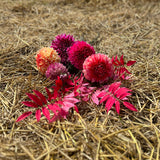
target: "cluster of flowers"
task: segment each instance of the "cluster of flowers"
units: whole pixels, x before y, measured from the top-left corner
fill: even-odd
[[[37,121],[39,121],[41,117],[41,111],[50,123],[58,119],[66,119],[69,112],[70,108],[74,108],[77,113],[79,108],[75,105],[85,100],[85,102],[89,101],[97,105],[104,104],[108,113],[113,105],[119,115],[120,113],[120,105],[124,104],[123,105],[129,109],[133,111],[138,111],[128,100],[128,96],[131,96],[131,90],[125,87],[121,87],[123,80],[127,80],[130,78],[129,74],[132,74],[127,70],[126,66],[131,66],[137,61],[128,61],[126,64],[124,61],[123,55],[119,58],[113,56],[111,59],[105,54],[95,52],[94,48],[90,45],[83,41],[75,41],[72,35],[60,34],[52,41],[52,45],[49,47],[45,47],[41,49],[37,52],[36,59],[37,68],[41,74],[46,75],[47,78],[53,81],[53,86],[49,89],[45,87],[47,94],[47,98],[40,92],[36,90],[33,90],[34,94],[26,93],[31,100],[22,102],[25,105],[36,109],[35,114]],[[17,120],[17,122],[22,120],[32,114],[34,112],[30,111],[22,114]],[[75,76],[75,72],[72,71],[78,71],[80,76]]]

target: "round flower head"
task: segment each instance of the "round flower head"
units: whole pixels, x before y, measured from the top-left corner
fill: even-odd
[[[65,66],[61,63],[57,63],[55,62],[54,64],[50,64],[46,72],[46,77],[52,79],[50,80],[54,80],[57,79],[58,75],[60,78],[64,78],[69,75],[68,71]]]
[[[99,53],[97,54],[92,55],[87,58],[86,59],[83,64],[83,70],[84,76],[86,79],[91,81],[92,82],[97,82],[101,83],[106,82],[110,79],[109,78],[113,76],[113,66],[111,61],[109,57],[108,59],[108,56],[104,54]]]
[[[95,54],[95,52],[94,48],[90,45],[83,41],[78,41],[74,43],[73,46],[71,46],[68,52],[69,59],[72,65],[76,68],[80,70],[84,69],[83,68],[83,63],[87,57],[93,54]]]
[[[37,52],[36,58],[36,62],[38,70],[43,74],[45,74],[46,71],[49,65],[56,62],[60,62],[61,59],[58,54],[55,50],[52,49],[54,48],[45,47],[41,49]]]
[[[51,48],[55,49],[57,51],[61,58],[61,62],[64,64],[66,64],[68,61],[68,56],[67,49],[74,44],[75,41],[73,37],[74,36],[63,34],[56,36],[55,40],[52,41],[52,43]]]

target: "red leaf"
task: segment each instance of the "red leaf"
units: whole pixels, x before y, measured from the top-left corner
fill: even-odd
[[[121,65],[125,65],[124,64],[123,54],[120,58],[120,61]]]
[[[125,106],[129,109],[133,111],[137,111],[137,110],[131,103],[124,101],[123,104]]]
[[[118,114],[120,113],[120,102],[116,100],[115,103],[115,107]]]
[[[77,113],[79,113],[78,107],[75,105],[74,108]]]
[[[51,101],[52,96],[51,93],[48,88],[45,88],[48,96],[48,101]]]
[[[110,96],[108,93],[108,96],[106,92],[106,95],[100,100],[100,104],[107,100]]]
[[[121,82],[114,82],[116,83],[112,83],[109,88],[109,92],[113,93],[118,89],[121,84]]]
[[[38,123],[40,121],[41,115],[41,111],[42,110],[38,109],[35,114],[35,115]]]
[[[130,89],[123,87],[121,88],[119,88],[116,92],[115,90],[114,96],[115,94],[117,98],[119,98],[123,95],[127,93],[128,91],[132,91]]]
[[[114,97],[110,97],[107,101],[105,105],[105,110],[106,108],[108,113],[109,111],[112,107],[116,100]]]
[[[32,100],[37,104],[40,106],[42,106],[43,105],[41,100],[36,96],[32,94],[28,93],[25,94],[29,96],[28,97]]]
[[[130,66],[136,63],[136,61],[128,61],[126,65],[129,66]]]
[[[50,120],[50,113],[46,107],[42,107],[42,111],[45,117],[49,120]]]
[[[23,113],[20,117],[17,117],[19,118],[15,121],[18,122],[24,119],[33,113],[30,111],[28,112]]]
[[[22,103],[27,106],[30,107],[37,108],[38,107],[37,104],[34,103],[29,101],[23,101]]]
[[[92,98],[92,100],[95,104],[99,105],[99,101],[98,96],[100,92],[101,91],[97,90],[92,94],[91,100]]]
[[[36,90],[33,90],[38,97],[39,97],[42,102],[42,103],[46,104],[47,102],[47,101],[44,95],[40,92]]]
[[[50,104],[49,103],[48,108],[53,111],[54,114],[57,114],[57,111],[60,111],[62,109],[56,104]]]

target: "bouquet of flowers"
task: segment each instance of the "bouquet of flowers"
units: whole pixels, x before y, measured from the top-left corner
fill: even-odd
[[[29,111],[22,114],[17,120],[17,122],[22,120],[29,116],[29,115],[34,114],[39,123],[41,116],[41,112],[46,117],[49,122],[52,122],[57,120],[66,119],[70,112],[69,111],[72,107],[76,112],[80,112],[77,106],[78,103],[87,102],[93,103],[97,105],[103,105],[108,113],[114,106],[117,113],[120,114],[120,106],[124,106],[133,111],[137,111],[134,105],[129,102],[129,98],[132,94],[132,90],[126,88],[123,82],[129,80],[131,77],[131,73],[127,70],[126,66],[131,66],[137,61],[131,61],[125,62],[123,55],[118,59],[118,56],[109,57],[105,54],[101,53],[96,53],[93,47],[89,44],[84,41],[75,41],[72,35],[61,34],[55,37],[50,47],[45,47],[37,51],[36,58],[36,62],[38,71],[54,83],[51,88],[45,88],[47,96],[43,95],[42,93],[37,90],[33,90],[34,93],[26,93],[30,101],[24,101],[22,102],[25,106],[30,107],[35,109],[35,112]]]

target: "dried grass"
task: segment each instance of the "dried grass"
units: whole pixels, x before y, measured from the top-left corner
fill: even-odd
[[[121,1],[111,0],[107,1],[103,0],[82,0],[78,1],[70,0],[42,0],[38,1],[32,0],[25,1],[21,0],[1,0],[0,11],[0,49],[0,110],[0,159],[5,160],[15,159],[48,160],[64,159],[69,160],[140,160],[160,160],[160,61],[160,1],[142,0]],[[95,47],[97,52],[107,53],[110,56],[124,54],[126,60],[136,60],[137,62],[132,69],[134,80],[130,87],[135,92],[131,100],[140,112],[135,113],[122,109],[120,118],[114,111],[110,111],[108,115],[100,108],[88,104],[79,106],[85,110],[81,115],[75,114],[67,120],[62,122],[56,122],[52,124],[48,124],[44,118],[39,124],[33,116],[19,123],[15,123],[16,118],[27,110],[20,102],[26,98],[25,93],[36,89],[43,91],[44,86],[50,86],[49,82],[42,76],[37,71],[34,58],[35,52],[43,46],[50,46],[52,40],[56,35],[63,33],[70,33],[77,39],[85,40],[90,43]]]

